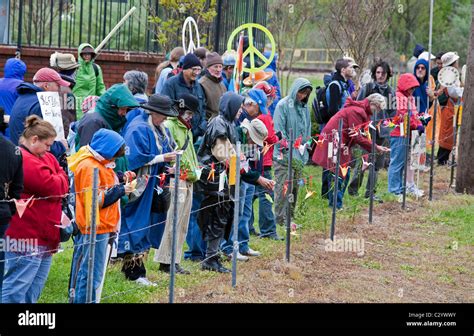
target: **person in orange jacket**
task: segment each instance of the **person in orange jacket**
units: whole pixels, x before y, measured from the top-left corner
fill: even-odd
[[[87,242],[91,233],[91,222],[93,174],[94,168],[98,168],[99,181],[98,204],[96,226],[95,259],[93,269],[93,285],[92,302],[101,299],[96,297],[96,291],[100,287],[104,273],[104,266],[107,261],[106,253],[109,235],[117,231],[120,220],[120,198],[133,191],[133,183],[122,184],[114,171],[115,159],[125,155],[125,141],[118,133],[107,129],[100,129],[94,135],[89,145],[84,146],[75,154],[68,159],[69,168],[74,174],[74,181],[76,193],[76,222],[82,236],[74,243],[82,246],[82,256],[72,262],[77,262],[76,278],[71,281],[73,303],[86,303],[86,289],[88,274],[88,262],[90,250]],[[130,180],[135,177],[134,172],[125,172],[125,178]]]

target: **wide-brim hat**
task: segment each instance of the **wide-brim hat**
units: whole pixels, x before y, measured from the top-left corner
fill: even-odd
[[[254,82],[257,83],[261,81],[266,81],[272,77],[273,76],[273,72],[266,72],[262,70],[261,71],[257,71],[254,75]],[[250,75],[242,81],[245,86],[249,86],[251,87],[255,84],[253,83],[252,82],[252,74],[248,74]]]
[[[446,52],[441,58],[442,64],[443,62],[443,67],[446,67],[451,65],[459,59],[459,57],[457,53],[455,52]]]
[[[265,139],[266,139],[268,135],[268,131],[264,123],[259,119],[254,119],[251,121],[247,120],[249,119],[244,119],[241,124],[241,127],[245,128],[248,131],[249,135],[253,142],[259,146],[263,147],[264,143],[263,143]]]
[[[80,66],[80,64],[76,62],[76,60],[73,54],[57,53],[55,53],[55,55],[51,57],[56,59],[55,60],[54,64],[50,64],[55,67],[56,67],[61,70],[71,70],[76,68]]]
[[[171,117],[176,117],[180,114],[173,107],[173,103],[171,99],[167,96],[162,95],[158,94],[153,94],[149,99],[147,103],[141,105],[141,107],[151,112],[159,113],[160,114]]]
[[[95,51],[92,47],[88,46],[86,46],[81,50],[80,54],[82,54],[80,55],[88,53],[94,55],[91,57],[95,58],[96,54],[97,55]]]

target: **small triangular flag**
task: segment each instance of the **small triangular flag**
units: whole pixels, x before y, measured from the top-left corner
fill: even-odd
[[[34,197],[33,195],[28,199],[27,200],[21,199],[20,200],[14,199],[14,200],[17,211],[20,218],[22,217],[26,209],[33,198]]]

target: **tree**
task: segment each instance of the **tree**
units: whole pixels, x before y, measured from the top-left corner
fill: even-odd
[[[183,23],[186,17],[192,16],[196,22],[198,26],[200,34],[200,43],[206,42],[207,35],[202,33],[212,24],[214,18],[217,14],[216,9],[217,0],[159,0],[159,8],[164,10],[164,15],[161,16],[155,11],[153,6],[146,9],[150,11],[149,22],[155,25],[155,31],[156,39],[160,44],[165,52],[169,51],[174,47],[182,45],[181,36]]]
[[[302,0],[298,1],[292,0],[276,0],[269,4],[268,14],[269,30],[273,32],[279,57],[278,77],[282,80],[281,68],[288,58],[288,71],[286,75],[283,96],[288,89],[289,79],[293,69],[294,52],[297,46],[301,31],[306,24],[314,22],[316,14],[316,7],[317,3],[313,0]],[[289,48],[290,52],[286,55],[283,51],[284,48]]]
[[[383,39],[383,34],[390,24],[389,18],[395,8],[393,0],[341,0],[340,1],[329,3],[327,17],[320,21],[320,30],[325,41],[327,48],[338,48],[341,52],[341,56],[345,55],[353,57],[358,64],[364,69],[368,63],[369,55],[373,55],[377,51],[379,44]]]
[[[472,112],[474,109],[474,75],[474,53],[472,49],[474,46],[474,20],[471,18],[470,45],[467,61],[467,71],[464,95],[464,100],[462,122],[459,145],[459,156],[457,173],[456,178],[456,191],[470,194],[474,194],[474,166],[471,161],[474,156],[474,117]],[[474,18],[474,5],[471,6],[472,17]]]

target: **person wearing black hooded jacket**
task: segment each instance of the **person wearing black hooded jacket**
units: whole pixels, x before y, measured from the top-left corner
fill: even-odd
[[[197,184],[199,189],[203,191],[204,196],[198,217],[198,225],[201,231],[203,238],[207,243],[206,258],[202,265],[203,270],[212,270],[224,273],[231,272],[221,264],[218,253],[221,240],[229,237],[233,217],[234,207],[233,201],[230,200],[230,189],[226,182],[223,190],[219,191],[219,179],[220,173],[226,169],[225,162],[225,158],[234,151],[233,147],[236,143],[238,137],[234,122],[238,117],[241,112],[241,107],[244,101],[243,97],[231,92],[227,92],[222,96],[219,106],[219,115],[210,121],[202,143],[198,151],[198,160],[204,167],[200,179]],[[215,169],[214,178],[209,176],[213,167]]]
[[[202,265],[203,270],[210,270],[225,273],[231,272],[221,264],[218,254],[220,243],[223,238],[228,239],[233,220],[234,204],[230,199],[230,187],[225,181],[223,190],[219,190],[219,175],[226,170],[227,162],[231,155],[235,153],[234,147],[239,139],[239,134],[235,122],[242,112],[242,105],[245,99],[241,96],[232,92],[227,92],[221,97],[219,107],[219,115],[210,121],[197,155],[200,163],[204,167],[199,180],[197,186],[204,196],[198,216],[198,223],[203,239],[207,243],[206,258]],[[252,184],[264,184],[269,182],[260,173],[254,170],[241,173],[241,179],[245,182]],[[214,178],[209,176],[214,167]]]
[[[23,168],[21,151],[1,134],[0,135],[0,148],[3,148],[0,152],[0,239],[3,239],[5,231],[8,227],[11,218],[16,211],[15,203],[11,202],[4,202],[8,200],[19,199],[23,190]],[[0,302],[1,304],[3,278],[4,272],[4,255],[5,251],[2,247],[0,250]]]

